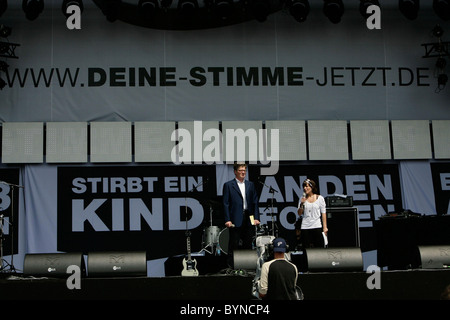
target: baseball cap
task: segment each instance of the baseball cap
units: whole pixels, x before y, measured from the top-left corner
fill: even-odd
[[[286,248],[287,248],[285,240],[282,238],[275,238],[272,243],[273,243],[273,251],[276,252],[286,252]]]

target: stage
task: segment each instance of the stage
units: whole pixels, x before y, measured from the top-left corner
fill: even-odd
[[[26,277],[20,274],[1,274],[0,285],[0,300],[154,300],[195,301],[258,301],[252,294],[252,285],[254,274],[230,271],[226,273],[188,277],[176,276],[154,277],[82,278],[80,289],[68,289],[65,278],[48,278]],[[415,269],[398,271],[380,271],[379,276],[379,289],[368,289],[367,280],[372,274],[364,272],[307,272],[299,274],[298,283],[304,294],[304,301],[333,300],[358,300],[363,301],[378,300],[438,300],[445,287],[450,284],[450,269]]]

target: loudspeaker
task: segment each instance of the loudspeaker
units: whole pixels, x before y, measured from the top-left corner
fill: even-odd
[[[88,254],[88,277],[103,277],[126,276],[147,276],[147,270],[146,251],[142,252],[94,252]]]
[[[363,271],[363,263],[362,254],[360,248],[310,248],[305,250],[306,252],[307,265],[308,271]]]
[[[78,266],[81,272],[81,276],[84,277],[86,270],[83,255],[82,253],[62,253],[44,254],[40,253],[38,254],[26,254],[24,260],[24,268],[23,273],[28,276],[47,277],[53,277],[57,278],[64,277],[64,278],[68,277],[67,268],[72,265]]]
[[[328,240],[328,247],[359,247],[360,243],[359,224],[357,208],[350,207],[344,208],[328,208],[327,206],[326,210],[327,214]]]
[[[450,266],[450,245],[444,245],[440,246],[436,245],[434,246],[418,246],[421,261],[421,265],[422,269],[435,269],[446,268]]]
[[[233,253],[233,265],[234,269],[255,270],[256,270],[257,267],[258,257],[256,250],[234,250]]]

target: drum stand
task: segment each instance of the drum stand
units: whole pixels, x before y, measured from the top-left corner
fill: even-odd
[[[210,254],[216,254],[216,245],[218,244],[213,242],[213,237],[210,236],[205,238],[205,240],[209,240],[209,243],[203,243],[207,245],[200,251],[200,252],[204,251]],[[211,203],[209,206],[210,210],[209,209],[210,215],[210,225],[207,229],[206,227],[206,231],[211,230],[213,230],[213,226],[212,213],[213,211]],[[206,249],[209,248],[210,250]]]

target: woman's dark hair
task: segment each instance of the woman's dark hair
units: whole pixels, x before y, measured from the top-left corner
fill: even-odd
[[[317,190],[317,186],[314,180],[308,179],[307,179],[303,182],[302,187],[306,187],[304,186],[308,185],[312,188],[312,192],[315,193],[317,193],[318,189]]]

